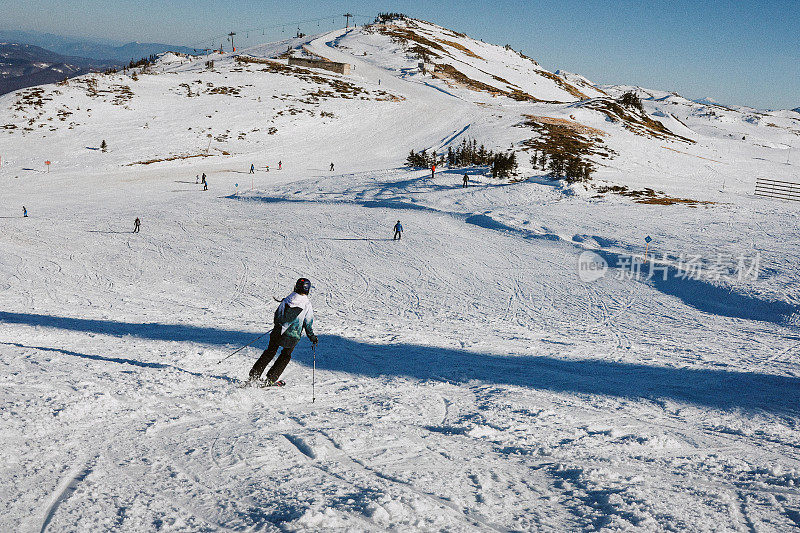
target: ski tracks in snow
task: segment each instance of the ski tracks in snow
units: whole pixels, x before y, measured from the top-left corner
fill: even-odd
[[[96,458],[92,458],[83,462],[82,466],[70,471],[64,480],[59,486],[52,500],[45,513],[39,533],[45,533],[59,506],[70,497],[80,484],[92,471]]]
[[[327,445],[331,446],[334,453],[326,452],[324,456],[325,461],[317,461],[317,454],[303,439],[295,435],[285,435],[287,439],[296,447],[298,451],[312,461],[314,467],[349,484],[354,484],[347,479],[354,473],[360,473],[362,477],[371,478],[372,482],[384,486],[382,492],[389,493],[399,491],[411,496],[411,499],[418,498],[426,500],[435,507],[450,515],[457,521],[472,528],[502,532],[508,532],[507,528],[493,524],[485,517],[468,509],[461,508],[449,500],[443,497],[416,487],[410,482],[381,472],[371,467],[347,453],[328,433],[321,429],[313,429],[308,427],[298,418],[292,417],[297,426],[306,432],[311,432],[322,437]],[[409,499],[394,495],[394,501]],[[370,511],[372,517],[376,516],[376,511],[373,507]],[[336,472],[342,468],[346,475]],[[381,507],[382,511],[387,514],[385,507]],[[363,491],[365,487],[358,487]]]

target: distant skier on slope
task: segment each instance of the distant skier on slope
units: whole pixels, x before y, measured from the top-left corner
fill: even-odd
[[[28,217],[27,210],[25,206],[22,206],[23,212],[23,217]]]
[[[467,188],[468,186],[469,181],[469,177],[467,173],[465,173],[463,177],[463,188]]]
[[[254,164],[251,163],[250,172],[248,173],[253,174],[255,173],[255,169]]]
[[[432,180],[435,176],[436,166],[434,163],[431,167],[431,178]]]
[[[281,170],[282,168],[282,161],[279,160],[278,166],[278,170]]]
[[[396,224],[394,226],[394,236],[393,240],[400,240],[402,236],[403,228],[399,219]]]
[[[134,228],[133,233],[138,233],[140,230],[140,219],[137,217],[136,216],[134,223]]]
[[[334,171],[334,164],[335,163],[331,162],[330,167],[330,171]]]
[[[311,282],[305,278],[299,278],[295,284],[294,291],[290,295],[283,299],[274,314],[274,327],[270,335],[269,344],[250,371],[249,376],[249,383],[257,382],[266,367],[282,347],[281,354],[267,373],[266,385],[270,386],[283,385],[278,379],[290,361],[292,352],[301,338],[303,330],[315,346],[319,340],[313,332],[313,310],[309,297]]]

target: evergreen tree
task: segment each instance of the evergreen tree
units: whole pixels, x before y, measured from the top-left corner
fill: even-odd
[[[625,93],[620,97],[619,102],[624,106],[639,109],[637,110],[643,111],[643,106],[640,98],[635,91],[629,91]]]

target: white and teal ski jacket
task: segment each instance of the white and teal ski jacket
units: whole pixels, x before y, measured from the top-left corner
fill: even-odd
[[[285,298],[284,298],[275,312],[274,321],[275,327],[281,327],[281,337],[294,339],[299,341],[304,329],[309,338],[314,338],[313,327],[313,311],[309,296],[293,292]]]

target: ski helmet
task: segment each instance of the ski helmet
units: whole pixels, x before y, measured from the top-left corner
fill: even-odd
[[[310,293],[311,287],[311,283],[309,279],[303,278],[299,278],[296,283],[293,291],[299,294],[304,294],[306,295]]]

